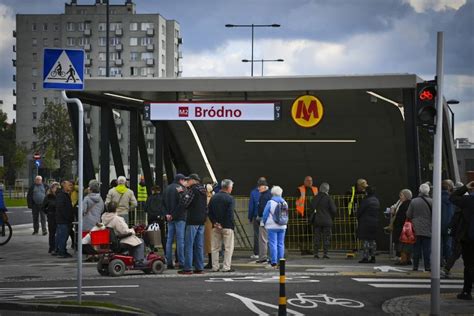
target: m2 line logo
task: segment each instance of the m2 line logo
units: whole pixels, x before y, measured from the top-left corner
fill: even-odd
[[[178,107],[178,113],[179,117],[189,117],[189,107],[187,106],[182,106]]]

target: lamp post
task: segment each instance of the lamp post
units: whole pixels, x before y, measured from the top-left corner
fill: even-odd
[[[239,27],[250,27],[251,29],[251,75],[253,78],[253,64],[254,60],[253,56],[254,48],[254,28],[259,27],[280,27],[280,24],[227,24],[224,26],[228,28]]]
[[[453,99],[446,101],[447,105],[449,112],[450,110],[451,116],[451,122],[452,134],[454,140],[454,131],[455,117],[454,113],[451,108],[450,105],[460,104],[460,101]]]
[[[261,64],[261,75],[263,78],[263,74],[264,62],[284,62],[284,59],[260,59],[252,60],[244,59],[241,61],[245,63],[250,62],[260,62]]]

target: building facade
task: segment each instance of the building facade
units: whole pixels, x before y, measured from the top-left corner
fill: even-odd
[[[456,138],[455,141],[456,154],[461,178],[461,182],[465,183],[465,184],[471,181],[474,181],[474,143],[470,142],[468,138]]]
[[[64,14],[42,15],[18,14],[16,18],[17,29],[13,34],[16,38],[16,60],[12,61],[16,69],[16,90],[12,91],[16,95],[17,143],[23,143],[31,150],[31,154],[38,148],[37,139],[37,127],[46,102],[63,103],[59,91],[43,90],[42,85],[43,53],[44,48],[82,49],[86,52],[85,69],[85,77],[106,77],[106,0],[96,0],[96,4],[86,5],[78,4],[76,0],[72,0],[65,4]],[[180,59],[182,55],[180,48],[182,42],[179,23],[173,20],[167,20],[159,14],[137,14],[135,4],[130,0],[124,0],[124,5],[109,5],[109,77],[177,77],[181,75]],[[95,166],[99,166],[99,140],[100,108],[85,105],[85,121]],[[113,111],[123,159],[127,175],[129,156],[129,135],[128,124],[129,116],[126,111]],[[154,162],[154,127],[147,122],[144,127],[149,159]],[[30,178],[32,172],[26,172],[23,177]]]

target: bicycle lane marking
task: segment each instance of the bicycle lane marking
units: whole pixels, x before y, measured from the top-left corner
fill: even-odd
[[[265,313],[267,312],[261,310],[257,305],[268,307],[278,310],[279,306],[260,301],[243,296],[233,293],[225,293],[230,296],[238,299],[250,310],[256,314],[260,316],[269,316],[272,314]],[[287,308],[286,313],[287,311],[287,315],[302,316],[306,315],[304,314],[294,310],[290,309]]]

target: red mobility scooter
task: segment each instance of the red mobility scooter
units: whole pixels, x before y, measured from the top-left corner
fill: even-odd
[[[146,257],[146,264],[137,266],[134,257],[129,254],[128,250],[121,248],[119,240],[129,236],[116,236],[112,229],[107,228],[107,229],[90,232],[91,240],[91,245],[99,256],[99,260],[97,264],[97,269],[100,275],[117,277],[123,275],[126,270],[140,270],[147,274],[153,273],[156,274],[162,274],[165,268],[165,259],[161,256],[151,251]]]

